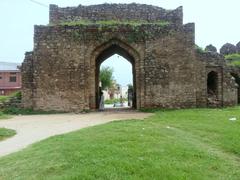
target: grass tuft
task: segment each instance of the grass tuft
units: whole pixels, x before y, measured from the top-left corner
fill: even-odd
[[[4,128],[0,128],[0,141],[4,140],[5,139],[15,135],[16,133],[16,131],[14,130]]]

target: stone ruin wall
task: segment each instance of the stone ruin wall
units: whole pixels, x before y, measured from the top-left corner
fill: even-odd
[[[148,38],[141,36],[136,36],[136,32],[131,27],[125,26],[115,27],[113,32],[110,28],[103,29],[88,27],[41,26],[35,26],[35,43],[33,59],[28,60],[27,55],[25,61],[26,65],[34,62],[31,71],[26,69],[27,72],[33,72],[33,86],[25,86],[25,88],[30,87],[25,94],[29,94],[33,87],[33,106],[39,109],[50,110],[60,110],[75,111],[78,109],[90,109],[89,104],[94,104],[95,82],[95,64],[91,60],[96,48],[104,43],[111,41],[117,37],[116,44],[121,43],[128,44],[135,50],[139,57],[135,59],[136,80],[137,92],[137,107],[166,107],[170,108],[183,107],[194,107],[196,103],[195,92],[191,90],[194,82],[188,79],[188,75],[194,76],[192,69],[195,66],[191,60],[193,58],[194,36],[193,37],[194,28],[194,24],[189,24],[181,27],[168,27],[164,28],[155,26],[146,26],[138,27],[145,31],[152,32],[153,36]],[[24,82],[29,82],[29,76],[26,74]],[[129,37],[136,37],[135,41]],[[173,90],[169,94],[169,89]],[[23,65],[23,67],[30,67]]]
[[[131,3],[133,4],[106,4],[86,6],[70,7],[64,8],[60,8],[56,5],[50,5],[49,19],[50,23],[54,24],[65,21],[69,21],[88,20],[92,21],[113,20],[121,21],[134,20],[138,21],[141,20],[150,22],[155,21],[159,21],[159,20],[172,22],[174,24],[182,25],[183,21],[183,13],[182,6],[174,10],[166,10],[162,8],[155,6],[140,4]]]
[[[58,25],[50,26],[35,26],[34,39],[34,51],[26,54],[22,69],[23,75],[23,102],[25,107],[46,110],[71,111],[77,112],[96,108],[96,60],[104,49],[113,45],[123,48],[128,54],[134,57],[134,62],[136,81],[137,109],[142,108],[174,108],[203,107],[207,107],[207,75],[209,71],[216,70],[219,75],[219,97],[222,105],[233,105],[237,103],[234,98],[236,94],[236,89],[230,79],[229,74],[225,69],[225,64],[221,57],[197,53],[195,49],[195,33],[194,24],[190,23],[185,25],[175,23],[165,26],[161,26],[150,24],[133,27],[130,25],[118,25],[110,26],[92,25],[62,26]],[[91,19],[92,15],[85,13],[93,8],[107,7],[107,5],[91,6],[83,11],[83,6],[72,8],[58,8],[52,5],[50,9],[50,22],[55,23],[60,20],[68,20],[72,18],[82,18],[82,13]],[[177,15],[173,17],[182,21],[182,13],[177,11]],[[170,11],[165,11],[160,8],[158,13],[165,12],[172,13]],[[70,12],[75,14],[70,16]],[[121,7],[119,4],[115,7]],[[150,16],[143,16],[145,18]]]
[[[217,53],[213,52],[200,52],[196,51],[195,56],[197,60],[197,68],[198,66],[196,73],[197,75],[197,79],[196,84],[198,88],[196,89],[197,107],[208,107],[210,106],[217,107],[232,106],[238,104],[237,99],[237,90],[236,85],[230,74],[230,72],[226,64],[226,62],[223,56]],[[207,83],[208,73],[212,72],[212,71],[217,73],[218,77],[217,88],[217,98],[218,102],[215,103],[217,104],[209,104],[208,99],[207,87]]]

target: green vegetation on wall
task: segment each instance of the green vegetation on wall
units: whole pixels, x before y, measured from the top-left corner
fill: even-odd
[[[128,21],[122,21],[112,20],[98,21],[92,22],[94,21],[84,20],[80,20],[78,21],[67,21],[61,22],[57,24],[48,24],[51,26],[57,25],[68,26],[88,25],[100,25],[105,26],[122,25],[140,26],[143,25],[152,25],[165,26],[171,24],[167,21],[162,21],[164,20],[151,22],[141,20],[133,21],[134,20]]]
[[[226,55],[225,58],[228,62],[228,65],[233,66],[235,66],[240,67],[240,54],[229,54],[231,55]]]
[[[204,53],[205,51],[203,48],[195,44],[195,50],[199,53]]]
[[[49,26],[67,26],[71,27],[73,26],[77,26],[81,28],[81,30],[90,28],[91,29],[91,33],[96,31],[97,32],[104,32],[107,31],[108,33],[110,28],[110,32],[119,31],[123,32],[130,44],[137,41],[140,41],[147,38],[153,38],[157,35],[153,33],[154,32],[144,30],[143,26],[147,25],[151,25],[155,28],[162,28],[170,26],[170,22],[161,20],[162,21],[158,21],[150,22],[141,20],[133,21],[118,21],[114,20],[102,21],[95,21],[95,22],[87,20],[82,20],[78,21],[68,21],[60,22],[56,24],[49,24]],[[75,31],[72,31],[72,37],[75,39],[83,39],[85,38],[83,33],[77,30],[73,30]]]

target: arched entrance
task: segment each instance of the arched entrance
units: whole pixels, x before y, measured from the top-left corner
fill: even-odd
[[[237,90],[238,88],[238,104],[240,104],[240,79],[239,75],[235,73],[231,73],[231,76],[233,76],[237,85],[238,85]]]
[[[208,106],[211,107],[215,107],[219,106],[219,96],[218,92],[219,94],[218,83],[218,73],[214,71],[212,71],[208,73],[207,78],[207,96]]]
[[[218,74],[216,72],[212,71],[209,73],[208,72],[207,87],[208,95],[211,96],[216,96],[217,98],[218,92]]]
[[[115,54],[122,56],[124,58],[130,62],[132,66],[133,82],[133,95],[132,100],[133,100],[132,104],[132,108],[137,108],[137,103],[138,105],[139,101],[137,98],[138,93],[140,89],[139,90],[139,86],[140,82],[137,82],[136,79],[138,75],[138,72],[136,67],[138,66],[139,58],[138,53],[131,47],[127,44],[119,40],[114,39],[102,45],[94,50],[93,55],[91,62],[91,63],[95,65],[94,74],[94,92],[92,92],[92,97],[90,100],[90,108],[93,109],[97,109],[99,105],[99,98],[100,94],[99,81],[100,67],[101,63],[107,59]]]
[[[97,109],[99,105],[98,101],[99,103],[100,90],[101,90],[99,86],[99,81],[100,67],[101,63],[110,57],[115,54],[117,54],[123,57],[130,62],[132,66],[133,78],[133,108],[136,108],[136,90],[135,90],[136,85],[135,70],[134,71],[135,65],[134,58],[125,50],[121,47],[117,45],[113,45],[103,51],[96,59],[96,105]]]

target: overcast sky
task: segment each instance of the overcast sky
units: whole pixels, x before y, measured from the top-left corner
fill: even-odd
[[[235,44],[240,41],[240,0],[134,0],[121,0],[115,1],[97,0],[37,0],[43,4],[43,5],[31,2],[31,0],[0,0],[0,61],[17,62],[22,62],[23,60],[25,51],[31,51],[33,47],[33,28],[34,24],[41,25],[48,24],[48,4],[56,4],[61,7],[70,6],[76,6],[80,4],[85,5],[106,3],[130,3],[132,2],[150,4],[162,7],[166,9],[174,9],[180,6],[183,6],[184,16],[184,23],[193,22],[195,23],[196,31],[196,42],[199,46],[204,47],[209,44],[213,44],[219,49],[223,44],[227,42]]]

